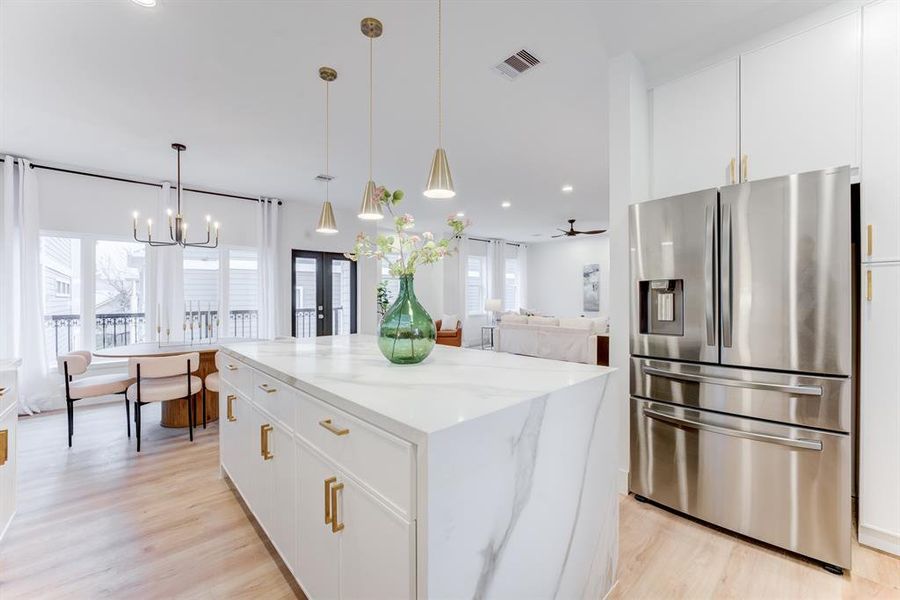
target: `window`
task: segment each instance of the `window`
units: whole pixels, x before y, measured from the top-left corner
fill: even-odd
[[[228,277],[228,305],[229,313],[228,326],[229,335],[233,337],[256,337],[258,333],[258,306],[257,302],[258,278],[258,259],[256,250],[239,250],[233,249],[228,251],[229,268]]]
[[[43,289],[43,304],[45,344],[48,362],[54,362],[58,353],[66,353],[82,346],[81,341],[82,332],[81,321],[81,240],[74,238],[42,235],[40,241],[40,259]]]
[[[145,341],[145,276],[146,272],[145,245],[136,242],[106,241],[96,241],[95,250],[95,271],[94,292],[96,349]]]
[[[183,250],[183,275],[185,311],[191,315],[190,329],[187,334],[188,339],[215,337],[217,327],[221,327],[225,324],[217,319],[220,293],[219,278],[220,253],[218,249],[188,247]]]
[[[518,311],[521,305],[521,262],[518,256],[519,247],[514,244],[506,244],[505,249],[504,288],[503,292],[504,310],[509,311]]]
[[[486,256],[474,255],[467,256],[466,275],[466,311],[468,315],[483,315],[486,298],[487,280],[486,281],[487,261]]]
[[[387,260],[380,261],[381,267],[381,281],[386,282],[386,287],[389,305],[395,301],[399,293],[399,288],[400,282],[399,277],[390,274]],[[390,254],[385,256],[391,261],[399,259],[399,254]]]

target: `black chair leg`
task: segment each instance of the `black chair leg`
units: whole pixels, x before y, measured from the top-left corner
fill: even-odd
[[[131,438],[131,423],[130,406],[130,402],[126,397],[125,404],[126,412],[126,416],[127,432],[128,438]]]
[[[207,429],[207,390],[205,385],[202,392],[202,415],[203,429]]]
[[[135,406],[135,416],[136,442],[137,452],[141,452],[141,403],[136,401]]]
[[[74,431],[74,402],[70,400],[67,400],[67,408],[68,430],[68,447],[72,448],[72,439]]]
[[[196,407],[195,396],[192,395],[187,398],[188,405],[189,421],[189,439],[192,443],[193,439],[193,434],[195,409]]]

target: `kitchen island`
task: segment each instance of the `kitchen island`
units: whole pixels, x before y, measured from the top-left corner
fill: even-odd
[[[379,353],[374,336],[354,336],[225,344],[219,362],[222,375],[220,450],[221,466],[309,598],[602,598],[613,586],[616,568],[618,507],[616,484],[618,406],[603,399],[610,368],[440,346],[419,366],[390,365]]]

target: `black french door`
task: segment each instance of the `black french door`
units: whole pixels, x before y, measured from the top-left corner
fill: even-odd
[[[357,264],[338,253],[334,253],[300,250],[292,250],[292,335],[303,338],[317,336],[346,335],[357,332]]]

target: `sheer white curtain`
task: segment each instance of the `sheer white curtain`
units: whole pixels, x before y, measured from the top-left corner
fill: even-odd
[[[150,259],[150,268],[152,283],[148,288],[146,312],[150,315],[148,322],[151,328],[151,339],[157,339],[156,327],[159,327],[159,339],[163,341],[182,341],[184,337],[184,324],[185,318],[183,272],[183,249],[179,246],[166,246],[162,247],[148,248]],[[177,201],[169,183],[164,181],[159,197],[156,222],[160,225],[154,228],[161,239],[169,239],[167,209],[174,214],[177,209]]]
[[[45,351],[43,313],[43,289],[40,260],[39,199],[37,177],[27,160],[6,155],[4,163],[2,225],[3,240],[2,271],[7,290],[4,294],[2,310],[3,320],[3,353],[5,357],[21,358],[19,404],[19,413],[29,414],[50,407],[53,403],[56,390],[50,378]]]
[[[272,339],[281,333],[282,318],[281,303],[280,280],[278,276],[279,250],[280,207],[277,199],[261,197],[259,202],[257,216],[258,266],[258,338]]]
[[[526,308],[529,306],[528,301],[527,248],[525,244],[520,244],[517,249],[517,259],[519,283],[519,308]]]
[[[503,299],[505,290],[505,276],[506,242],[503,240],[491,240],[489,244],[488,253],[488,288],[487,297],[490,299]]]

